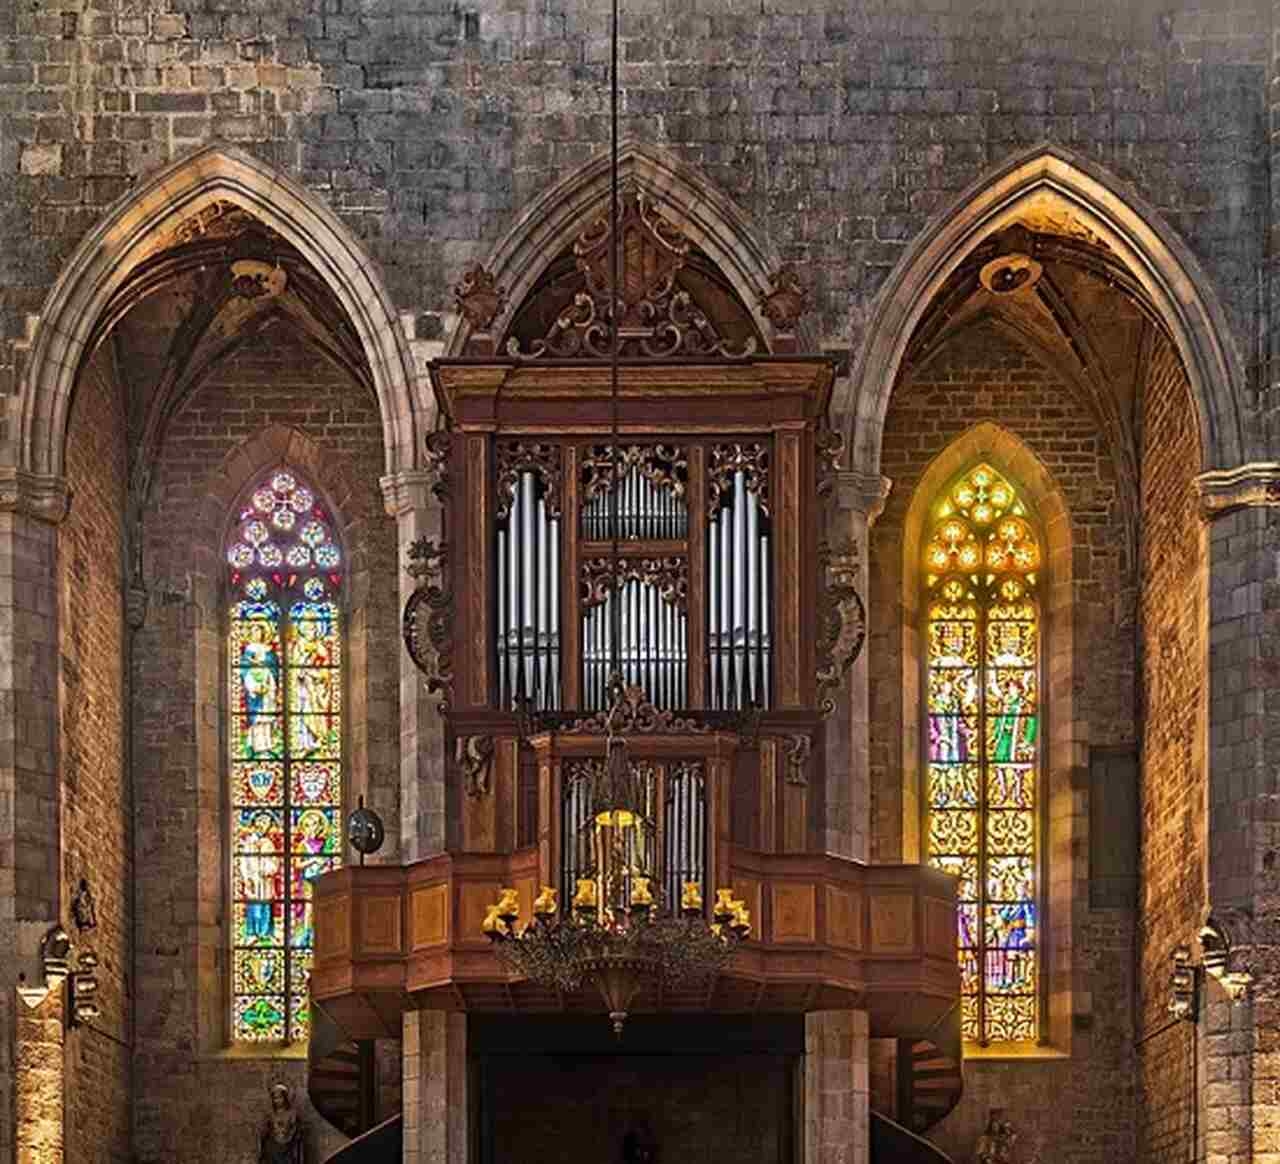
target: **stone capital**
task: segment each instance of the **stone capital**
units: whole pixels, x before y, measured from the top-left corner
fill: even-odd
[[[1280,507],[1280,462],[1252,462],[1229,469],[1213,469],[1200,474],[1196,480],[1202,515],[1206,520],[1212,520],[1221,515],[1241,508],[1258,507]]]
[[[835,474],[835,501],[840,509],[859,513],[865,516],[868,526],[872,525],[882,512],[892,487],[892,481],[883,475],[863,473],[846,469]]]
[[[432,487],[438,479],[438,472],[426,469],[404,470],[397,473],[381,477],[379,482],[387,515],[398,518],[416,510],[424,509],[433,504]]]
[[[64,519],[69,507],[70,493],[65,477],[36,474],[12,467],[0,467],[0,512],[17,512],[56,525]]]

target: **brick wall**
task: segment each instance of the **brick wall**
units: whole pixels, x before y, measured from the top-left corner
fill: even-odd
[[[1142,824],[1139,973],[1141,988],[1139,1022],[1141,1031],[1151,1031],[1166,1021],[1167,984],[1172,951],[1177,945],[1192,945],[1202,919],[1206,853],[1206,775],[1204,767],[1205,627],[1204,536],[1193,479],[1199,469],[1198,434],[1184,374],[1172,346],[1162,341],[1154,349],[1143,399],[1141,575],[1142,671],[1145,699],[1142,745]],[[1148,1109],[1187,1104],[1187,1094],[1164,1094],[1178,1079],[1167,1074],[1145,1078],[1144,1102]]]
[[[875,860],[913,859],[910,821],[904,830],[904,814],[915,812],[903,786],[919,777],[904,737],[916,713],[903,707],[904,669],[919,663],[903,657],[903,527],[919,481],[930,463],[973,425],[992,421],[1020,440],[1048,471],[1071,516],[1071,599],[1075,659],[1053,660],[1053,691],[1064,689],[1071,695],[1074,738],[1101,745],[1122,745],[1135,739],[1133,594],[1135,582],[1115,473],[1096,417],[1058,375],[1000,333],[982,327],[961,333],[900,384],[888,411],[882,470],[895,483],[885,511],[872,529],[869,642],[873,851]],[[1068,1163],[1131,1158],[1133,1147],[1132,969],[1133,915],[1125,910],[1090,910],[1083,871],[1072,872],[1075,857],[1087,849],[1087,833],[1077,815],[1074,836],[1053,834],[1049,852],[1050,880],[1066,888],[1053,890],[1050,920],[1059,941],[1070,941],[1073,962],[1054,969],[1054,989],[1070,990],[1071,1011],[1059,1023],[1070,1023],[1070,1057],[998,1062],[970,1060],[965,1066],[965,1093],[959,1107],[930,1136],[955,1158],[967,1161],[991,1107],[1004,1107],[1020,1135],[1019,1150]],[[1075,771],[1060,771],[1047,760],[1054,805],[1071,802]]]
[[[68,1033],[66,1040],[66,1148],[70,1161],[129,1161],[132,916],[130,892],[133,874],[130,799],[125,760],[123,559],[124,553],[125,432],[119,389],[104,358],[96,358],[80,381],[72,407],[66,452],[66,470],[72,503],[58,533],[60,593],[61,761],[63,800],[63,886],[68,902],[82,878],[87,878],[95,897],[98,927],[79,938],[69,918],[66,923],[78,944],[93,946],[99,958],[99,1018]]]
[[[820,332],[847,342],[849,325],[930,215],[1004,158],[1046,140],[1078,150],[1132,183],[1190,243],[1225,298],[1237,337],[1251,336],[1268,201],[1265,105],[1271,13],[1255,0],[1172,6],[1150,0],[982,0],[925,10],[913,0],[876,4],[826,0],[771,6],[653,0],[623,14],[622,130],[702,168],[815,283]],[[79,238],[137,178],[213,139],[245,145],[330,201],[377,261],[398,308],[420,314],[420,336],[433,339],[452,305],[448,289],[466,263],[481,258],[532,199],[601,150],[607,140],[607,14],[596,0],[516,0],[502,5],[380,0],[339,9],[316,0],[245,4],[244,0],[175,0],[173,4],[17,5],[0,15],[0,236],[5,339],[16,339]]]
[[[396,860],[398,778],[397,756],[399,653],[394,523],[384,515],[377,482],[384,461],[376,402],[319,355],[282,333],[252,341],[215,369],[171,424],[155,469],[153,489],[144,520],[144,567],[151,600],[146,625],[134,640],[139,942],[137,1113],[136,1151],[139,1161],[218,1162],[246,1158],[267,1099],[266,1084],[279,1077],[302,1089],[306,1065],[297,1061],[226,1058],[226,876],[222,853],[225,760],[219,728],[224,697],[220,595],[224,525],[212,529],[202,516],[211,481],[242,468],[244,442],[277,425],[305,433],[316,463],[301,466],[315,485],[329,494],[344,534],[351,574],[352,626],[367,626],[367,668],[350,667],[348,678],[367,714],[364,723],[348,723],[348,732],[364,738],[350,753],[362,766],[350,776],[386,819],[388,842],[378,858]]]

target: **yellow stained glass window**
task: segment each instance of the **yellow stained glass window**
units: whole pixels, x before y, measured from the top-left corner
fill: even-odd
[[[978,1044],[1034,1042],[1039,1034],[1038,786],[1041,724],[1039,578],[1042,550],[1030,518],[1013,485],[988,465],[979,465],[963,475],[932,508],[924,557],[926,625],[926,847],[928,863],[958,877],[958,936],[964,1038]]]
[[[229,612],[228,657],[232,893],[232,1038],[242,1042],[290,1042],[306,1039],[309,1021],[307,987],[313,950],[312,879],[340,863],[342,785],[341,626],[338,602],[342,562],[329,512],[293,470],[277,469],[258,486],[242,508],[227,542]]]

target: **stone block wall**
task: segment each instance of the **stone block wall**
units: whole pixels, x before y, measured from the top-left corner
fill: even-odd
[[[1138,977],[1141,984],[1138,1012],[1139,1036],[1167,1022],[1168,981],[1173,949],[1182,944],[1193,949],[1205,907],[1208,813],[1205,738],[1207,634],[1207,542],[1193,479],[1200,468],[1197,428],[1182,368],[1171,346],[1162,338],[1154,348],[1142,400],[1141,656],[1143,707],[1141,825],[1142,831]],[[1165,1095],[1158,1078],[1144,1079],[1144,1103],[1148,1109],[1188,1104],[1187,1094]]]
[[[143,524],[143,571],[150,598],[146,624],[135,637],[133,658],[139,963],[136,1139],[137,1160],[225,1161],[246,1158],[273,1079],[291,1082],[301,1100],[306,1064],[295,1058],[244,1058],[227,1051],[229,880],[225,859],[225,738],[221,729],[225,697],[222,545],[237,490],[286,459],[328,496],[344,539],[349,577],[348,662],[348,796],[362,791],[387,823],[387,844],[376,859],[397,861],[399,643],[394,522],[384,514],[377,481],[383,466],[382,430],[375,402],[360,386],[291,334],[277,332],[249,342],[211,373],[170,424],[158,459]],[[216,515],[209,497],[229,495]],[[205,1129],[195,1140],[186,1129]]]
[[[59,579],[60,695],[64,910],[84,877],[96,901],[97,929],[80,934],[69,916],[64,921],[79,949],[90,945],[98,955],[100,1017],[66,1033],[66,1136],[68,1157],[79,1162],[130,1160],[133,917],[131,894],[133,883],[131,796],[126,767],[125,740],[126,721],[124,592],[126,452],[123,400],[102,349],[81,378],[71,411],[66,465],[71,504],[58,532]]]
[[[999,162],[1048,140],[1079,152],[1133,185],[1188,241],[1224,299],[1241,351],[1251,351],[1268,205],[1265,114],[1272,14],[1259,0],[1169,6],[1150,0],[972,0],[958,6],[806,0],[767,6],[649,0],[626,8],[622,24],[622,132],[697,167],[741,205],[784,260],[800,263],[815,286],[819,335],[847,347],[867,304],[920,228]],[[608,141],[607,10],[594,0],[517,0],[501,5],[385,0],[337,7],[319,0],[145,0],[141,3],[18,4],[0,16],[0,278],[3,339],[18,340],[78,239],[140,177],[212,140],[244,146],[293,176],[332,205],[372,254],[398,308],[417,314],[420,339],[439,338],[453,310],[449,288],[467,264],[482,258],[529,202],[603,149]],[[13,392],[21,354],[5,348],[0,392]]]
[[[931,463],[971,427],[986,422],[1006,430],[1005,457],[1021,443],[1048,473],[1070,516],[1071,606],[1074,658],[1054,652],[1052,615],[1046,624],[1051,676],[1046,720],[1053,724],[1055,693],[1071,696],[1072,738],[1099,745],[1130,746],[1135,738],[1135,578],[1127,515],[1099,420],[1070,385],[1017,343],[987,327],[963,331],[898,386],[886,422],[882,469],[894,484],[884,512],[872,529],[869,640],[873,857],[882,861],[918,859],[914,786],[920,766],[908,735],[919,722],[916,711],[903,705],[910,675],[921,663],[904,633],[904,525],[920,480]],[[1088,852],[1086,793],[1081,792],[1080,773],[1056,768],[1056,753],[1046,747],[1046,789],[1040,807],[1055,820],[1048,851],[1051,941],[1044,968],[1056,994],[1070,1001],[1071,1013],[1055,1018],[1054,1043],[1039,1057],[965,1061],[965,1093],[960,1105],[930,1136],[957,1159],[967,1160],[992,1107],[1003,1107],[1020,1134],[1020,1146],[1056,1160],[1076,1162],[1132,1158],[1135,1094],[1131,1037],[1133,916],[1128,910],[1091,910],[1080,854]],[[1025,497],[1037,482],[1017,480]]]

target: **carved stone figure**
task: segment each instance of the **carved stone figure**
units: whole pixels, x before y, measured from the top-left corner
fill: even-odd
[[[259,1130],[258,1164],[304,1164],[304,1127],[293,1105],[291,1092],[288,1086],[278,1082],[270,1087],[271,1111],[263,1120]]]

